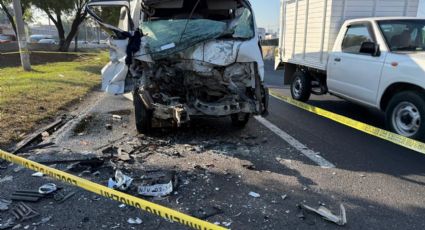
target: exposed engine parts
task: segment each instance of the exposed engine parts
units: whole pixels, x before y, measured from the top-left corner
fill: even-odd
[[[138,61],[133,64],[131,69],[136,85],[139,89],[139,94],[146,108],[153,112],[152,126],[164,126],[164,120],[168,121],[169,125],[178,126],[189,121],[191,116],[213,116],[217,117],[226,116],[233,114],[242,113],[252,114],[261,112],[261,99],[257,100],[255,89],[256,85],[256,78],[255,63],[235,63],[226,67],[218,66],[205,62],[190,60],[180,60],[176,61],[163,61],[155,63],[150,63]]]

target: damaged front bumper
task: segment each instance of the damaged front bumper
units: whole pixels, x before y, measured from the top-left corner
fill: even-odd
[[[191,117],[198,116],[219,117],[228,116],[234,114],[259,114],[264,113],[267,107],[267,91],[264,87],[258,74],[256,63],[235,63],[225,67],[219,66],[204,62],[194,61],[169,60],[160,64],[156,63],[136,62],[132,69],[136,71],[132,73],[140,78],[135,77],[135,82],[138,94],[146,108],[152,112],[152,127],[180,126],[190,121]],[[137,73],[137,67],[138,65],[143,71]]]

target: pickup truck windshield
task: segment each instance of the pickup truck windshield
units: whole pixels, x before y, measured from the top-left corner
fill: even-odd
[[[425,20],[386,20],[378,22],[380,28],[391,51],[395,52],[400,51],[425,51]]]

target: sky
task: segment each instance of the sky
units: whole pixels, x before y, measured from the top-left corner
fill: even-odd
[[[280,0],[250,0],[251,3],[254,10],[255,15],[258,27],[262,27],[267,29],[271,29],[275,32],[277,32],[279,27],[280,2]]]

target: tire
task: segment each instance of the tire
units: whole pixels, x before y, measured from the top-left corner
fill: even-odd
[[[136,126],[138,133],[143,134],[147,134],[151,132],[152,130],[152,111],[148,110],[145,106],[138,92],[138,90],[134,90],[133,93],[133,101],[135,112],[135,120]]]
[[[294,79],[291,85],[291,92],[292,98],[299,101],[306,102],[308,101],[311,95],[311,82],[307,74],[303,72],[299,71],[298,71],[294,73]]]
[[[232,125],[235,127],[240,128],[244,128],[247,124],[248,123],[251,116],[251,114],[247,113],[240,113],[236,114],[232,114],[231,117]]]
[[[394,132],[401,135],[411,138],[419,140],[425,140],[425,93],[412,91],[405,91],[397,94],[391,99],[386,110],[386,124],[389,129]]]

